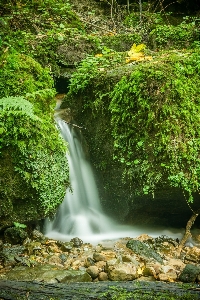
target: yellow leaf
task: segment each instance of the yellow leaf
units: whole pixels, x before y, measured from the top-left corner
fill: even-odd
[[[140,269],[139,267],[137,271],[138,275],[142,275],[145,268],[146,267],[141,267]]]
[[[128,55],[131,56],[133,52],[134,53],[137,53],[142,52],[145,48],[146,46],[143,44],[138,44],[140,45],[133,44],[130,50],[129,52],[128,50]]]
[[[102,57],[104,55],[102,54],[96,54],[95,57]]]

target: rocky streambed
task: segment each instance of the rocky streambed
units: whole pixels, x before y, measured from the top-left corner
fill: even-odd
[[[77,237],[68,242],[58,241],[46,238],[43,234],[34,229],[29,236],[22,235],[21,241],[17,243],[8,238],[0,242],[0,299],[122,299],[169,299],[167,298],[160,298],[162,293],[172,294],[179,298],[170,298],[173,299],[200,299],[200,286],[198,285],[200,281],[200,248],[198,244],[200,235],[196,235],[196,245],[186,245],[183,249],[180,256],[177,258],[177,250],[179,241],[166,236],[162,236],[154,238],[144,234],[136,238],[125,238],[115,241],[107,241],[94,245],[82,241]],[[18,234],[22,232],[20,228]]]

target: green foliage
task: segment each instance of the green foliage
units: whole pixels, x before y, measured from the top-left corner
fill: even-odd
[[[23,54],[12,52],[14,53],[5,52],[0,58],[0,62],[1,66],[0,71],[0,98],[4,97],[25,95],[27,93],[34,93],[39,90],[46,89],[51,89],[53,85],[53,81],[49,73],[49,70],[42,68],[42,66],[32,58]]]
[[[152,300],[156,299],[159,300],[193,300],[198,299],[198,295],[193,294],[189,293],[176,294],[170,291],[165,291],[164,289],[161,291],[155,291],[150,289],[150,287],[148,291],[147,287],[142,289],[141,283],[137,282],[138,287],[139,288],[134,291],[128,291],[124,288],[120,288],[115,286],[110,286],[107,292],[103,293],[100,297],[100,299],[121,300],[126,300],[130,299],[135,300]]]
[[[43,216],[55,210],[58,205],[62,202],[68,183],[68,168],[65,156],[65,148],[62,139],[59,135],[51,118],[43,116],[43,119],[34,114],[34,106],[23,97],[9,97],[0,99],[0,121],[2,134],[1,141],[1,156],[2,160],[9,151],[11,158],[11,163],[14,169],[14,173],[19,175],[24,186],[29,186],[29,198],[33,202],[38,203]],[[13,182],[4,183],[4,179],[2,176],[3,186],[2,193],[4,201],[7,197],[8,191]],[[23,189],[21,192],[23,199]],[[15,198],[15,192],[12,197]]]
[[[139,44],[140,44],[142,40],[142,36],[138,33],[133,33],[135,34],[126,34],[108,35],[104,35],[101,40],[102,44],[103,45],[114,50],[114,51],[121,52],[125,51],[133,45],[134,43]]]
[[[74,94],[76,94],[80,91],[82,91],[92,83],[93,85],[93,79],[99,76],[100,78],[104,76],[107,72],[109,68],[113,68],[114,69],[120,66],[125,63],[125,53],[123,52],[117,52],[105,46],[101,49],[101,53],[97,54],[94,56],[91,55],[87,56],[87,58],[83,60],[77,68],[75,73],[72,76],[70,80],[69,91],[69,95],[76,93]]]
[[[153,29],[150,33],[150,43],[153,48],[158,49],[164,49],[162,48],[173,49],[173,48],[180,49],[187,48],[192,46],[194,42],[199,40],[200,32],[196,25],[195,24],[195,19],[191,20],[190,19],[186,17],[183,22],[176,26],[172,25],[157,25],[155,29]]]
[[[199,192],[200,184],[199,178],[200,174],[200,161],[199,157],[200,141],[199,127],[200,117],[199,113],[200,107],[199,97],[200,83],[199,72],[200,68],[199,51],[189,53],[163,54],[163,57],[151,63],[145,64],[141,64],[135,67],[130,77],[123,77],[115,87],[111,95],[110,109],[112,117],[111,124],[112,122],[115,152],[115,158],[120,161],[125,167],[126,173],[145,194],[153,191],[157,188],[169,183],[173,186],[179,186],[189,193],[190,200],[192,201],[192,192]]]
[[[16,222],[13,223],[16,228],[21,228],[25,229],[27,226],[27,225]]]
[[[1,17],[0,20],[0,42],[1,46],[0,50],[0,54],[3,54],[8,48],[30,56],[34,58],[44,66],[51,67],[51,71],[58,71],[57,61],[57,50],[58,46],[68,39],[69,35],[76,31],[83,31],[83,26],[76,14],[72,11],[71,6],[68,1],[60,0],[58,1],[47,0],[43,1],[17,1],[17,3],[12,3],[10,0],[0,4]]]

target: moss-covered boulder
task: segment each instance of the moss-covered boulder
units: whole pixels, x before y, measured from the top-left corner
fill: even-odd
[[[38,220],[55,211],[56,207],[62,202],[68,183],[68,168],[65,156],[65,149],[56,129],[52,119],[43,118],[39,117],[34,113],[32,104],[22,97],[9,97],[0,99],[2,132],[0,166],[1,164],[0,173],[1,182],[0,191],[0,220],[1,228],[10,225],[15,221],[21,223],[32,220]]]
[[[89,144],[91,151],[91,159],[101,179],[100,191],[102,198],[107,202],[104,206],[109,207],[112,212],[119,210],[119,217],[128,213],[130,207],[134,206],[135,201],[142,201],[136,194],[142,195],[154,201],[146,201],[147,206],[142,210],[148,212],[148,206],[156,207],[156,200],[160,200],[160,208],[162,208],[161,202],[166,200],[166,195],[170,195],[169,199],[175,199],[181,216],[182,216],[182,207],[190,214],[189,206],[183,205],[184,201],[183,190],[187,199],[191,203],[195,197],[196,206],[199,206],[198,194],[199,188],[199,132],[198,128],[199,120],[199,48],[188,51],[171,51],[149,55],[148,51],[144,52],[140,51],[142,45],[130,51],[123,53],[111,51],[101,55],[84,60],[72,77],[69,92],[62,106],[69,106],[74,114],[74,119],[85,128],[84,134]],[[166,223],[170,221],[170,208]],[[159,208],[155,216],[159,217]],[[174,195],[178,192],[178,198]]]
[[[42,219],[50,213],[53,213],[57,207],[63,200],[68,183],[68,167],[65,156],[65,147],[58,131],[55,126],[53,116],[53,112],[55,90],[53,88],[53,80],[48,70],[43,68],[40,64],[30,57],[14,52],[7,51],[0,58],[2,66],[0,73],[1,84],[0,101],[0,130],[1,134],[0,159],[0,228],[12,225],[15,222],[23,223],[29,221]]]

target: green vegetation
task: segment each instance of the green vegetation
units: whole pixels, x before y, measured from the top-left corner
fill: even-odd
[[[154,4],[150,1],[142,3],[142,11],[139,11],[139,6],[133,3],[129,8],[129,13],[122,13],[121,18],[122,26],[119,31],[115,32],[120,11],[118,1],[109,4],[113,9],[111,17],[114,29],[109,31],[102,30],[102,36],[87,32],[87,26],[72,9],[70,2],[62,0],[29,1],[21,0],[17,1],[3,0],[0,5],[0,90],[1,176],[3,184],[0,191],[2,215],[9,216],[21,199],[27,209],[30,198],[32,204],[35,200],[34,217],[47,215],[55,210],[62,200],[68,180],[68,170],[65,160],[63,143],[54,125],[53,114],[54,99],[56,92],[54,88],[54,79],[66,72],[68,80],[72,68],[76,68],[70,79],[69,91],[65,100],[77,122],[85,124],[89,130],[85,134],[91,149],[94,166],[107,174],[114,166],[113,176],[119,176],[115,182],[122,179],[137,194],[148,194],[167,186],[183,188],[188,200],[192,202],[194,193],[199,191],[200,186],[199,175],[200,166],[199,155],[200,139],[198,131],[199,117],[199,34],[198,19],[194,17],[185,17],[175,25],[170,23],[171,14],[153,8]],[[15,217],[14,221],[23,223],[25,219]],[[105,189],[110,190],[111,185],[108,180],[105,185]],[[132,44],[141,44],[138,49],[136,45],[131,49]],[[42,211],[37,212],[38,203]],[[148,45],[145,49],[142,43]]]
[[[120,288],[114,287],[116,286],[110,286],[107,292],[103,293],[102,297],[100,297],[100,299],[119,300],[126,300],[130,299],[135,300],[152,300],[150,299],[165,300],[193,300],[198,299],[198,296],[190,293],[187,293],[179,295],[172,293],[173,292],[161,291],[157,292],[153,291],[145,291],[140,288],[142,287],[139,287],[139,291],[135,291],[131,292],[126,290],[127,289]]]
[[[56,207],[62,202],[68,182],[68,169],[65,157],[65,149],[51,118],[41,118],[34,113],[32,104],[22,97],[9,97],[0,99],[2,134],[1,143],[1,179],[2,183],[0,192],[1,198],[1,216],[9,216],[8,220],[12,217],[14,205],[23,206],[23,200],[25,206],[27,199],[30,203],[30,208],[38,211],[40,217],[55,211]],[[23,217],[18,211],[19,218],[17,221],[25,221],[28,210]]]

